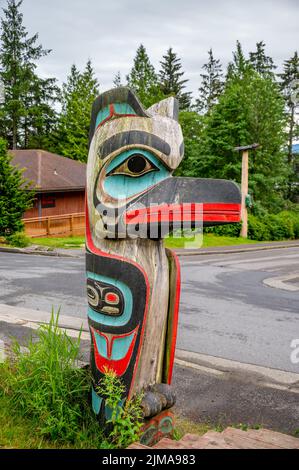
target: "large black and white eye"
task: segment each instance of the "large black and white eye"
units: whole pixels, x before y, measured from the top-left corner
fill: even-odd
[[[139,153],[135,153],[130,156],[127,160],[117,167],[109,172],[106,176],[118,175],[122,174],[123,175],[134,177],[138,177],[143,175],[152,171],[158,171],[159,169],[149,160],[143,155]]]

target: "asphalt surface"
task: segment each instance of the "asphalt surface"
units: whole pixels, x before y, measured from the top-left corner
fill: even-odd
[[[235,377],[229,374],[225,378],[203,373],[192,369],[175,366],[174,370],[173,385],[176,391],[177,399],[174,411],[181,416],[196,422],[208,423],[220,427],[244,425],[261,427],[287,433],[298,435],[299,427],[299,395],[291,391],[261,386],[245,374]]]
[[[264,279],[299,273],[299,248],[287,248],[258,252],[182,257],[182,290],[178,344],[178,348],[205,354],[299,373],[299,364],[292,364],[290,358],[292,350],[290,346],[292,340],[299,337],[299,291],[288,291],[267,286],[262,283]],[[0,303],[47,311],[60,306],[63,314],[85,318],[86,313],[84,258],[63,258],[7,253],[0,253]],[[299,280],[295,277],[290,282],[296,286]]]

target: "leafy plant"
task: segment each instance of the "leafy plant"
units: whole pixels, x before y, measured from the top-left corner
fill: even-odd
[[[138,395],[133,400],[127,400],[122,408],[122,398],[124,391],[124,386],[119,378],[112,372],[108,370],[101,383],[101,393],[105,398],[107,406],[112,410],[111,418],[108,422],[108,431],[105,435],[90,405],[89,394],[92,379],[88,370],[79,367],[81,331],[77,339],[70,338],[65,331],[61,330],[58,325],[60,311],[56,313],[52,312],[50,323],[40,326],[36,333],[36,337],[30,339],[25,349],[21,346],[19,342],[15,341],[12,348],[12,356],[0,365],[0,396],[10,408],[12,414],[32,422],[32,426],[43,442],[45,438],[51,444],[56,441],[59,445],[72,446],[82,448],[103,448],[126,447],[138,438],[142,423],[141,402],[142,396]]]
[[[142,407],[141,409],[142,394],[135,395],[132,399],[127,399],[124,403],[123,396],[125,387],[120,378],[116,375],[114,371],[107,369],[103,378],[97,390],[99,394],[105,398],[105,403],[111,412],[111,417],[106,423],[111,426],[111,431],[108,437],[109,442],[110,442],[118,448],[125,448],[133,442],[139,440],[142,423]]]
[[[299,238],[299,214],[294,211],[283,211],[276,214],[270,214],[265,211],[260,211],[259,215],[248,214],[248,239],[262,241],[277,241],[287,239],[295,239]],[[219,236],[225,236],[238,237],[241,229],[241,223],[237,224],[211,227],[203,229],[205,233],[212,233]]]
[[[6,241],[11,245],[13,246],[22,248],[27,247],[31,244],[31,242],[30,238],[26,236],[24,232],[17,232],[13,234],[7,237],[6,236]]]
[[[79,355],[80,341],[80,333],[77,340],[73,340],[63,331],[58,327],[59,311],[56,315],[52,314],[49,324],[41,325],[37,331],[37,338],[29,341],[26,348],[26,352],[16,340],[13,346],[13,359],[7,360],[0,368],[1,379],[0,386],[0,392],[8,397],[11,408],[13,412],[33,420],[37,425],[40,435],[55,441],[64,441],[68,443],[74,443],[80,447],[100,447],[103,443],[103,435],[91,410],[88,401],[91,380],[87,371],[75,366]]]

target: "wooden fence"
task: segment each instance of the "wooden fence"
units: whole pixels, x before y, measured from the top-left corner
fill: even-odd
[[[26,235],[33,237],[48,237],[78,235],[76,236],[84,235],[85,231],[85,213],[76,213],[74,214],[70,214],[37,218],[33,218],[23,219],[25,230]]]

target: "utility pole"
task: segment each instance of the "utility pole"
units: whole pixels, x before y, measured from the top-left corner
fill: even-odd
[[[1,78],[0,79],[0,105],[3,104],[4,104],[5,100],[5,91],[4,84]]]
[[[248,194],[248,168],[249,154],[249,150],[253,150],[259,147],[259,144],[255,143],[254,144],[245,146],[237,147],[234,148],[235,151],[242,151],[242,163],[241,186],[241,197],[242,195],[241,204],[241,221],[242,219],[241,237],[247,238],[248,234],[248,216],[246,202],[246,198]]]

